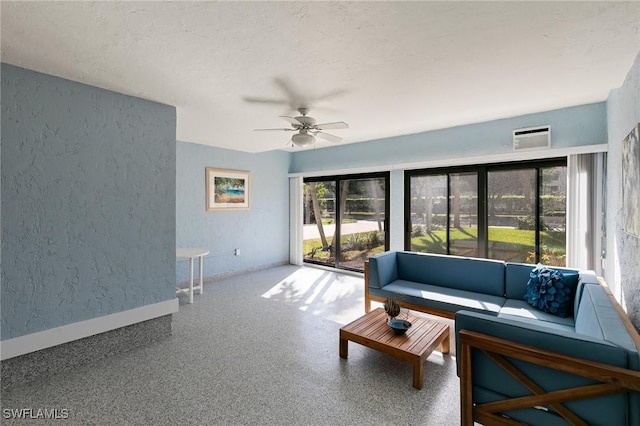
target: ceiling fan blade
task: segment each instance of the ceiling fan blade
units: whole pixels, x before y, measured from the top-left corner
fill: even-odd
[[[295,126],[299,126],[301,123],[295,117],[285,116],[280,116],[280,118],[290,123]]]
[[[345,89],[336,89],[321,95],[313,99],[315,102],[322,101],[329,98],[342,95],[347,93],[349,92]]]
[[[348,124],[344,122],[331,122],[329,123],[324,123],[318,124],[314,127],[318,129],[318,130],[333,129],[345,129],[350,128]]]
[[[337,143],[343,140],[343,138],[338,136],[337,136],[327,133],[320,131],[318,131],[314,133],[314,134],[328,141],[333,143]]]
[[[288,99],[288,103],[290,107],[294,110],[301,107],[306,107],[307,101],[305,98],[289,78],[283,76],[274,78],[274,81],[279,88],[285,93]]]
[[[281,99],[264,98],[258,97],[243,97],[244,102],[255,103],[271,104],[284,105],[288,105],[289,103],[287,100]]]
[[[254,129],[254,131],[293,131],[297,129],[289,128],[270,128],[266,129],[264,128],[262,129]]]

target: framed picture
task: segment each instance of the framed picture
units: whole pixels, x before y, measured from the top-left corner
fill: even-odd
[[[206,211],[235,210],[248,210],[250,205],[250,173],[247,171],[241,171],[212,168],[205,168],[206,190]]]
[[[623,222],[623,226],[625,231],[635,236],[640,237],[640,122],[629,134],[623,141],[622,149],[623,211],[624,215]]]

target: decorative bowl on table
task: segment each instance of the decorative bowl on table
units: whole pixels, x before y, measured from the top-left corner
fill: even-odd
[[[395,319],[389,319],[387,323],[392,329],[396,335],[402,335],[411,327],[411,323],[407,320],[399,319],[393,318]]]

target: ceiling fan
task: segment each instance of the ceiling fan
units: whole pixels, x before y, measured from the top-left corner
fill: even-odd
[[[329,109],[322,104],[327,100],[347,93],[346,89],[336,89],[319,95],[315,95],[295,85],[293,81],[285,76],[274,77],[274,84],[282,91],[285,96],[280,98],[246,96],[242,98],[247,102],[252,103],[276,105],[287,105],[292,111],[304,106],[307,110],[311,107],[316,108]]]
[[[291,137],[292,146],[303,147],[315,143],[315,136],[320,137],[330,142],[336,143],[342,141],[341,137],[330,134],[323,131],[329,129],[346,129],[350,126],[344,122],[334,122],[317,124],[313,117],[307,116],[308,108],[298,108],[298,112],[302,115],[296,117],[282,116],[279,117],[291,124],[291,128],[259,129],[255,129],[255,131],[293,131],[298,132]]]

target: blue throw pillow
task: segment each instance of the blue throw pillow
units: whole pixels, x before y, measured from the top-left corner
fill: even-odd
[[[525,300],[534,307],[548,313],[561,317],[566,317],[572,314],[574,299],[579,277],[577,272],[563,272],[538,264],[530,274],[530,278],[527,284],[527,291],[525,295]]]

